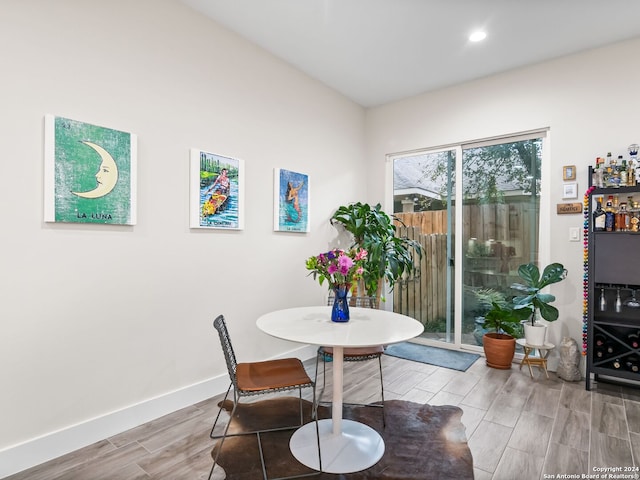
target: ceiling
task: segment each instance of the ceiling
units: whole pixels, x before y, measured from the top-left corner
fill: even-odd
[[[635,37],[640,35],[640,1],[631,0],[180,0],[186,4],[365,107],[375,106],[485,76]],[[488,36],[482,43],[468,42],[469,34],[476,29],[484,29]],[[624,64],[615,72],[591,72],[595,75],[624,75]]]

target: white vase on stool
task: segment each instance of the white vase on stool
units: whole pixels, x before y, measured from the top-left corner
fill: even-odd
[[[536,321],[534,325],[531,325],[530,321],[524,321],[523,324],[524,326],[525,340],[528,345],[537,346],[545,346],[547,326],[541,323]]]

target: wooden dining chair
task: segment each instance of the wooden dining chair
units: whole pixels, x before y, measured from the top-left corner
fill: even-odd
[[[384,414],[384,388],[381,358],[385,351],[385,347],[381,345],[367,347],[352,347],[343,349],[343,362],[358,362],[378,359],[380,383],[381,387],[381,403],[366,404],[352,403],[345,402],[346,405],[361,405],[382,408],[383,418],[383,426],[386,426]],[[323,363],[323,384],[318,397],[318,404],[320,404],[326,381],[326,362],[333,360],[333,347],[322,346],[318,348],[316,360],[315,382],[317,382],[319,362],[321,359]],[[364,296],[350,297],[349,306],[368,308],[378,308],[376,297]],[[329,296],[328,305],[333,305],[333,297]]]
[[[320,471],[322,471],[317,414],[315,414],[316,402],[315,382],[310,379],[301,361],[297,358],[289,358],[247,363],[238,363],[230,339],[225,320],[223,315],[219,315],[213,322],[214,327],[218,332],[229,375],[231,381],[224,398],[219,404],[219,410],[210,433],[211,438],[220,440],[209,477],[211,479],[219,457],[224,442],[227,437],[243,435],[257,435],[261,463],[264,480],[268,480],[262,447],[260,435],[269,432],[297,429],[304,424],[302,388],[311,388],[313,392],[312,419],[315,419]],[[229,427],[234,418],[240,398],[245,397],[286,391],[297,390],[299,394],[300,424],[229,434]],[[224,405],[232,388],[234,401],[232,410],[222,435],[213,434]],[[319,471],[308,474],[284,478],[298,478],[302,476],[318,475]]]

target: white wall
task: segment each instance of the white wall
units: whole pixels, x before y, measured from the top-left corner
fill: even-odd
[[[552,287],[550,291],[556,295],[561,318],[549,328],[550,341],[557,344],[565,336],[570,336],[582,343],[582,310],[583,242],[569,242],[569,227],[578,227],[582,235],[583,215],[556,215],[556,203],[581,202],[588,185],[587,170],[597,156],[604,156],[610,150],[614,156],[622,154],[628,157],[627,146],[632,143],[640,143],[640,117],[638,113],[638,90],[640,86],[640,65],[637,61],[640,40],[634,40],[487,78],[367,110],[367,156],[370,163],[369,202],[383,201],[385,197],[380,188],[384,183],[384,162],[387,154],[549,127],[550,131],[550,165],[546,165],[550,179],[551,202],[543,213],[548,219],[550,261],[562,262],[569,271],[569,279]],[[578,200],[562,200],[562,165],[577,165]]]
[[[336,233],[327,220],[338,205],[364,199],[364,109],[174,0],[113,0],[105,3],[74,0],[3,0],[0,17],[0,151],[3,168],[0,212],[3,228],[0,237],[0,477],[102,437],[110,432],[226,389],[226,369],[211,322],[218,313],[225,313],[238,355],[244,360],[264,359],[290,352],[296,345],[267,337],[255,328],[255,319],[270,310],[324,301],[325,290],[305,276],[304,259],[327,248]],[[138,134],[138,224],[133,227],[43,223],[43,118],[48,113]],[[241,231],[189,230],[189,149],[193,147],[244,159],[246,170],[245,230]],[[273,233],[273,169],[277,167],[308,173],[311,186],[311,234]]]
[[[597,155],[623,153],[629,143],[640,141],[640,121],[635,113],[640,69],[636,61],[640,39],[401,101],[365,112],[339,95],[173,0],[90,2],[75,0],[3,0],[0,18],[0,149],[5,170],[1,200],[0,272],[0,478],[115,431],[220,391],[227,378],[211,323],[216,313],[226,314],[239,356],[250,361],[286,354],[297,346],[266,337],[255,329],[256,316],[274,309],[322,301],[325,292],[305,275],[304,259],[328,246],[336,232],[326,222],[336,206],[356,200],[383,201],[385,154],[544,127],[551,128],[551,206],[549,210],[554,260],[561,260],[570,270],[570,279],[554,288],[563,319],[552,326],[552,341],[566,335],[581,338],[582,243],[568,243],[568,227],[582,225],[582,216],[556,216],[555,204],[561,201],[563,165],[576,164],[580,193],[586,188],[586,168]],[[43,116],[48,113],[137,133],[139,140],[138,224],[134,227],[46,224],[42,221]],[[188,153],[191,146],[246,160],[246,227],[242,232],[194,231],[188,228]],[[275,166],[305,172],[311,176],[311,234],[272,233],[272,173]]]

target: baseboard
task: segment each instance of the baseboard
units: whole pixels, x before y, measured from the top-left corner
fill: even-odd
[[[4,478],[120,433],[158,418],[225,392],[229,384],[228,375],[224,374],[139,403],[117,411],[31,439],[25,442],[0,450],[0,479]],[[303,359],[315,357],[317,347],[303,346],[278,357],[297,357]]]

